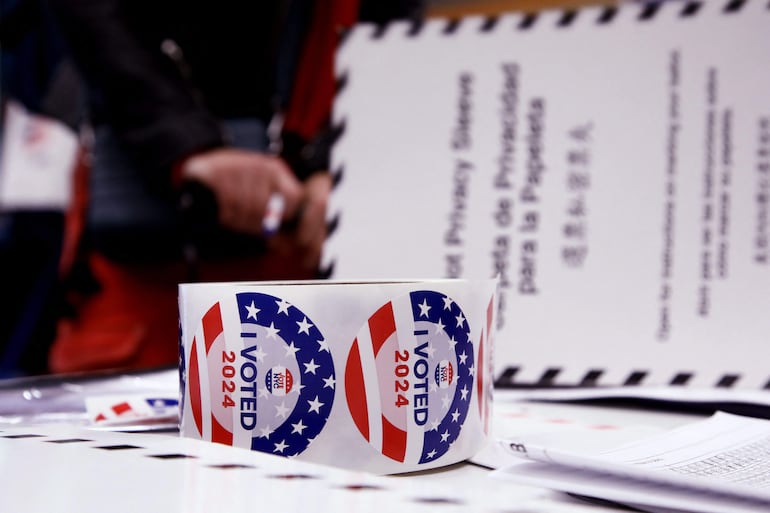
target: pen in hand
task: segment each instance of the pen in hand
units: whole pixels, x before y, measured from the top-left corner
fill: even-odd
[[[266,210],[262,222],[262,230],[265,237],[270,237],[276,233],[280,227],[285,207],[285,200],[282,194],[274,191],[270,196],[266,206]]]

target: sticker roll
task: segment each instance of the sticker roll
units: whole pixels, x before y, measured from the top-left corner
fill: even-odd
[[[180,407],[180,435],[318,463],[379,474],[410,472],[450,465],[471,457],[488,443],[492,396],[492,340],[497,280],[450,279],[419,281],[316,281],[183,284],[179,285],[181,402]]]

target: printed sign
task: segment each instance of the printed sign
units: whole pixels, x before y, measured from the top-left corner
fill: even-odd
[[[337,54],[338,91],[333,120],[342,133],[333,150],[332,165],[337,184],[331,199],[330,220],[334,229],[324,249],[323,266],[336,279],[491,277],[500,277],[494,361],[497,383],[535,385],[679,385],[760,388],[770,386],[770,374],[762,357],[770,334],[770,100],[770,66],[770,8],[762,1],[721,1],[713,2],[661,2],[525,14],[356,27],[347,35]]]

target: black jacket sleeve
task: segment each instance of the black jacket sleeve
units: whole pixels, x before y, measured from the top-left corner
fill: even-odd
[[[218,121],[210,114],[197,97],[184,72],[183,56],[174,51],[174,44],[167,39],[147,37],[135,20],[127,16],[126,3],[119,0],[51,0],[73,56],[96,99],[95,122],[105,122],[110,124],[144,172],[163,175],[164,181],[170,177],[166,173],[177,160],[193,152],[222,145],[223,139]]]

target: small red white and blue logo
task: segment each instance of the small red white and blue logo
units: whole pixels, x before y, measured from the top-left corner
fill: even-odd
[[[210,428],[210,440],[233,445],[233,430],[249,433],[252,449],[291,457],[303,452],[326,424],[334,399],[336,383],[333,361],[328,345],[319,329],[300,309],[280,298],[261,293],[246,292],[234,294],[240,323],[239,341],[229,341],[225,344],[221,302],[216,302],[201,319],[202,327],[193,339],[186,371],[192,416],[199,435],[205,438]],[[210,413],[201,398],[198,345],[202,341],[205,347]]]
[[[449,388],[452,383],[454,376],[454,370],[452,364],[447,360],[442,360],[436,367],[434,375],[435,381],[439,388],[444,389]]]
[[[277,365],[267,371],[265,378],[265,386],[268,392],[274,395],[284,396],[291,392],[293,385],[293,375],[288,368],[279,365]]]
[[[468,412],[474,385],[474,348],[470,336],[470,327],[461,307],[445,294],[428,290],[419,290],[389,301],[372,314],[358,332],[349,352],[345,373],[345,386],[348,408],[359,431],[378,452],[398,462],[425,464],[434,461],[446,453],[459,435]]]

